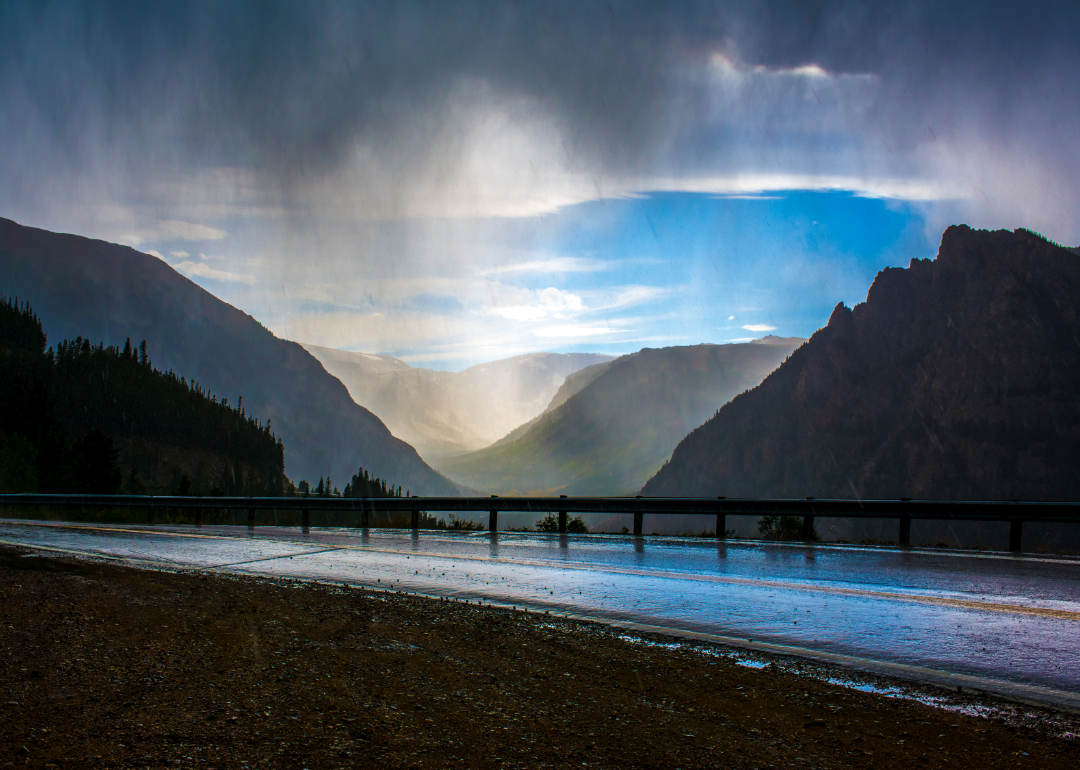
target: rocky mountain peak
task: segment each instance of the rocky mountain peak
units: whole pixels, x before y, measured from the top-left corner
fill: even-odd
[[[1075,458],[1080,456],[1080,260],[1075,254],[1025,230],[987,232],[958,225],[945,231],[936,260],[914,259],[907,268],[886,268],[877,275],[864,302],[849,310],[839,303],[826,325],[757,388],[737,398],[679,445],[668,464],[644,487],[644,494],[803,497],[890,497],[978,499],[1075,499],[1080,493]]]

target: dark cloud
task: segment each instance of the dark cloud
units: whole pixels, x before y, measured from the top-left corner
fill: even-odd
[[[126,181],[200,167],[231,166],[269,171],[286,181],[335,169],[358,140],[403,164],[426,151],[462,81],[481,83],[496,98],[526,98],[559,121],[568,154],[610,171],[692,162],[701,157],[701,115],[707,111],[708,89],[684,74],[721,50],[743,65],[782,69],[814,63],[833,73],[875,74],[881,91],[861,128],[898,160],[931,135],[958,141],[973,130],[993,146],[1021,141],[1046,165],[1079,172],[1074,127],[1080,114],[1076,85],[1078,16],[1076,3],[862,2],[507,2],[143,2],[38,3],[13,2],[0,4],[0,88],[6,105],[0,118],[0,170],[32,188],[30,167],[80,171],[105,164]],[[693,154],[680,159],[670,138],[685,128]]]

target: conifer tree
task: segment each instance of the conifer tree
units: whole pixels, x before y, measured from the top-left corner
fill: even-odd
[[[29,309],[0,298],[0,449],[17,433],[28,441],[32,452],[17,451],[14,443],[8,453],[24,465],[31,456],[38,492],[67,492],[112,491],[133,470],[126,486],[153,485],[152,493],[170,493],[178,481],[158,479],[151,481],[143,476],[144,465],[127,461],[118,481],[105,465],[95,473],[86,467],[114,455],[117,444],[112,439],[139,439],[154,445],[184,446],[228,459],[228,470],[222,484],[233,494],[280,494],[285,481],[283,447],[268,426],[243,413],[214,403],[201,386],[174,373],[155,370],[149,361],[145,339],[136,351],[128,338],[122,347],[94,344],[80,336],[60,343],[46,351],[46,339],[39,321]],[[76,453],[75,439],[84,440],[97,430],[98,458],[83,440]],[[114,450],[106,451],[106,438]]]

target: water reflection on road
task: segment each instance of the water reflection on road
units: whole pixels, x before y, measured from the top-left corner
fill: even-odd
[[[67,525],[0,520],[0,540],[180,567],[347,583],[570,613],[602,619],[762,641],[1080,693],[1080,559],[946,552],[912,549],[787,545],[656,537],[636,539],[625,536],[461,533],[376,529],[367,530],[272,528]]]

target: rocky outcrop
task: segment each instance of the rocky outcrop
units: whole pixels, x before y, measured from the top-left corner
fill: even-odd
[[[641,490],[646,495],[725,495],[731,497],[816,497],[1080,500],[1080,257],[1028,231],[977,231],[957,225],[944,232],[937,260],[913,260],[907,269],[889,268],[879,272],[864,302],[851,309],[838,304],[828,323],[759,386],[738,397],[680,443],[669,462]]]

